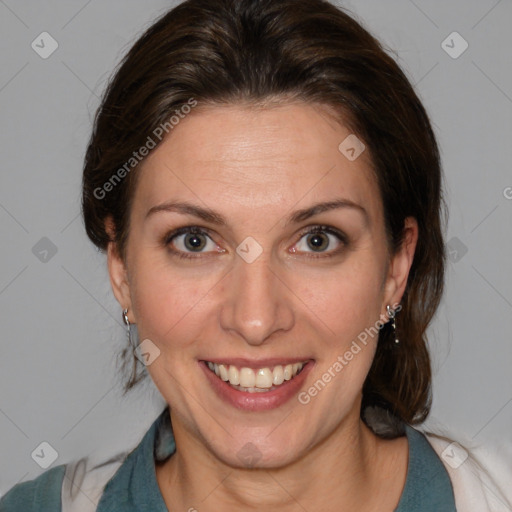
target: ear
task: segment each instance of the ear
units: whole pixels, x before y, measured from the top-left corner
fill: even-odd
[[[389,304],[394,310],[400,302],[406,287],[409,273],[413,260],[418,238],[418,227],[416,219],[412,217],[407,217],[404,222],[404,239],[402,245],[395,255],[391,259],[389,263],[385,287],[383,310],[384,310],[384,318],[387,318],[386,305]]]
[[[131,323],[134,323],[131,299],[128,277],[126,266],[119,254],[114,241],[109,241],[107,251],[107,262],[111,286],[114,294],[122,309],[128,309],[128,318]],[[108,217],[105,221],[105,228],[111,240],[114,240],[115,232],[115,225],[112,218]]]

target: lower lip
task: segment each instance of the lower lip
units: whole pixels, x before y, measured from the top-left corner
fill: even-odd
[[[279,387],[273,390],[265,392],[256,392],[252,393],[237,390],[227,383],[218,377],[210,370],[205,361],[199,361],[199,364],[203,369],[211,385],[218,395],[225,401],[236,408],[248,411],[262,411],[276,408],[284,404],[297,394],[313,365],[311,360],[305,365],[300,373],[288,381],[284,381]]]

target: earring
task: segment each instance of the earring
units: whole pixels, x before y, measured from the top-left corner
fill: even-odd
[[[131,326],[135,324],[130,324],[127,313],[129,309],[125,308],[122,312],[123,321],[127,327],[127,331],[128,343],[131,348],[130,352],[132,352],[132,374],[130,380],[126,386],[125,384],[125,390],[130,388],[137,383],[136,372],[137,374],[137,362],[138,360],[135,354],[135,349],[134,344],[132,340],[132,331]]]
[[[130,346],[132,346],[131,331],[130,327],[131,325],[129,321],[127,313],[128,313],[128,309],[127,308],[122,311],[123,320],[127,328],[127,334]]]
[[[396,315],[396,311],[391,308],[389,304],[386,307],[388,317],[392,320],[390,320],[394,335],[394,342],[395,346],[399,345],[400,342],[396,334],[396,321],[395,319]]]
[[[130,324],[127,314],[128,313],[128,309],[123,309],[122,313],[124,322],[128,327]]]

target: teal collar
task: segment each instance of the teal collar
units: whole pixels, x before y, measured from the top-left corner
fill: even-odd
[[[455,501],[451,481],[448,473],[442,462],[423,433],[404,423],[409,445],[409,461],[405,487],[395,512],[456,512]]]

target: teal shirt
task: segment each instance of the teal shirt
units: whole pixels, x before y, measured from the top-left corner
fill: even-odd
[[[164,460],[175,452],[176,447],[170,422],[169,410],[167,407],[154,422],[137,447],[129,453],[114,475],[107,483],[97,508],[95,512],[168,512],[156,480],[155,467],[155,460]],[[453,490],[449,476],[442,462],[424,435],[409,425],[404,425],[409,444],[409,461],[406,482],[396,512],[456,512]],[[61,512],[61,489],[66,465],[60,465],[44,473],[34,480],[15,485],[0,501],[0,512]],[[200,509],[200,504],[195,504],[196,508]]]

